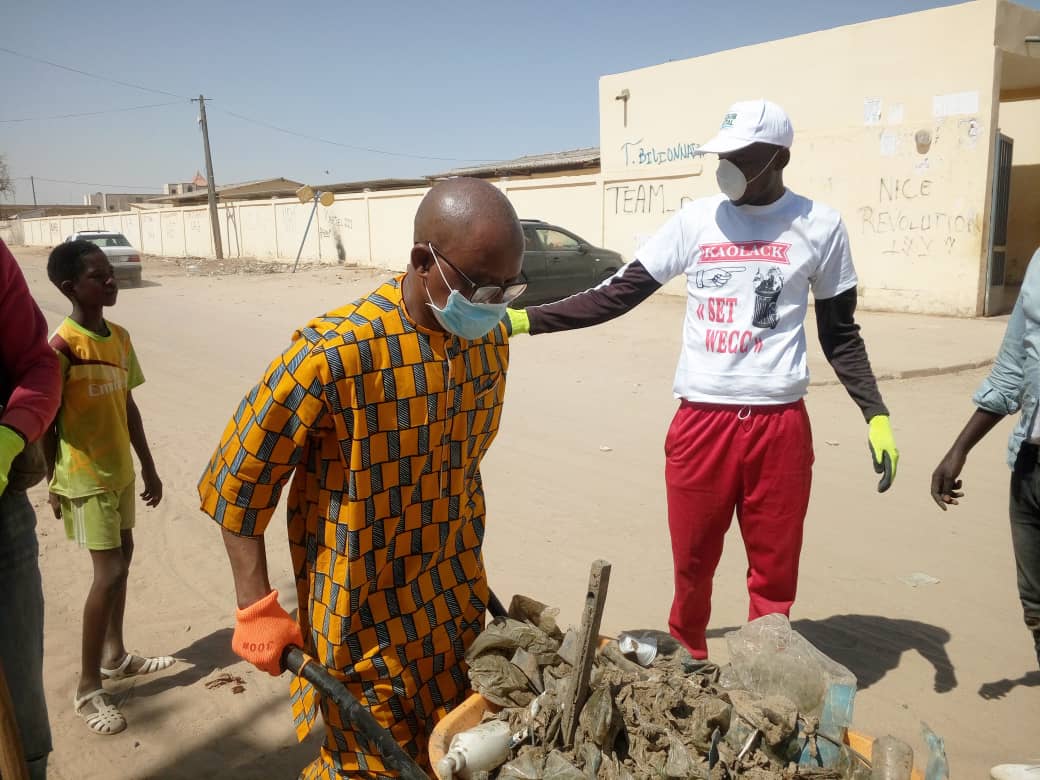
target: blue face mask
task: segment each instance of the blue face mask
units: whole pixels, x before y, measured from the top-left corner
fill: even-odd
[[[445,330],[461,338],[470,340],[482,338],[494,329],[506,315],[507,303],[473,303],[449,284],[441,268],[439,259],[431,247],[435,262],[445,284],[451,291],[443,308],[435,306],[427,286],[428,305],[432,310],[437,321]]]

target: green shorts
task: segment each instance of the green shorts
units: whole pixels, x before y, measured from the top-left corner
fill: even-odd
[[[128,486],[120,490],[78,498],[61,497],[61,509],[67,537],[90,550],[104,550],[117,549],[122,546],[121,532],[132,529],[135,524],[135,484],[133,480]]]

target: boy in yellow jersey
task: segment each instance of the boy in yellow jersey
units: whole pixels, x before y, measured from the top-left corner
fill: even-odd
[[[115,734],[126,729],[126,720],[103,688],[102,679],[118,679],[160,671],[174,664],[172,657],[144,658],[127,653],[122,633],[127,577],[133,551],[135,474],[131,446],[140,460],[144,489],[140,496],[150,508],[161,502],[163,488],[149,450],[140,413],[130,392],[145,381],[126,330],[104,319],[102,309],[115,304],[118,290],[110,263],[99,247],[87,241],[73,241],[55,247],[48,260],[48,277],[71,302],[74,308],[52,337],[51,346],[58,353],[63,383],[63,401],[47,442],[51,508],[64,522],[67,536],[90,550],[95,575],[84,606],[81,677],[73,706],[91,730],[99,734]]]

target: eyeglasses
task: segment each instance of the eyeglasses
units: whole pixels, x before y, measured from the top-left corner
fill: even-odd
[[[517,281],[511,282],[501,285],[478,285],[445,256],[433,247],[432,243],[427,243],[435,260],[443,260],[459,276],[469,285],[472,291],[468,298],[473,303],[510,303],[518,298],[528,287],[528,280],[522,271]]]

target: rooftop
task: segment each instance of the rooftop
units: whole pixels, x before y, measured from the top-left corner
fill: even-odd
[[[326,191],[336,193],[352,193],[363,192],[367,190],[376,191],[424,187],[429,185],[429,180],[424,178],[409,179],[385,178],[371,180],[313,185],[313,189],[317,191]]]
[[[281,177],[216,186],[216,192],[217,198],[226,200],[237,199],[257,199],[277,197],[292,197],[303,183]],[[168,203],[178,205],[206,202],[208,195],[206,188],[191,192],[175,195],[165,195],[150,199],[151,203]]]
[[[487,177],[519,174],[523,175],[581,168],[597,168],[600,163],[600,151],[598,147],[588,147],[558,152],[524,156],[513,159],[457,168],[429,178],[435,179],[459,176]]]

